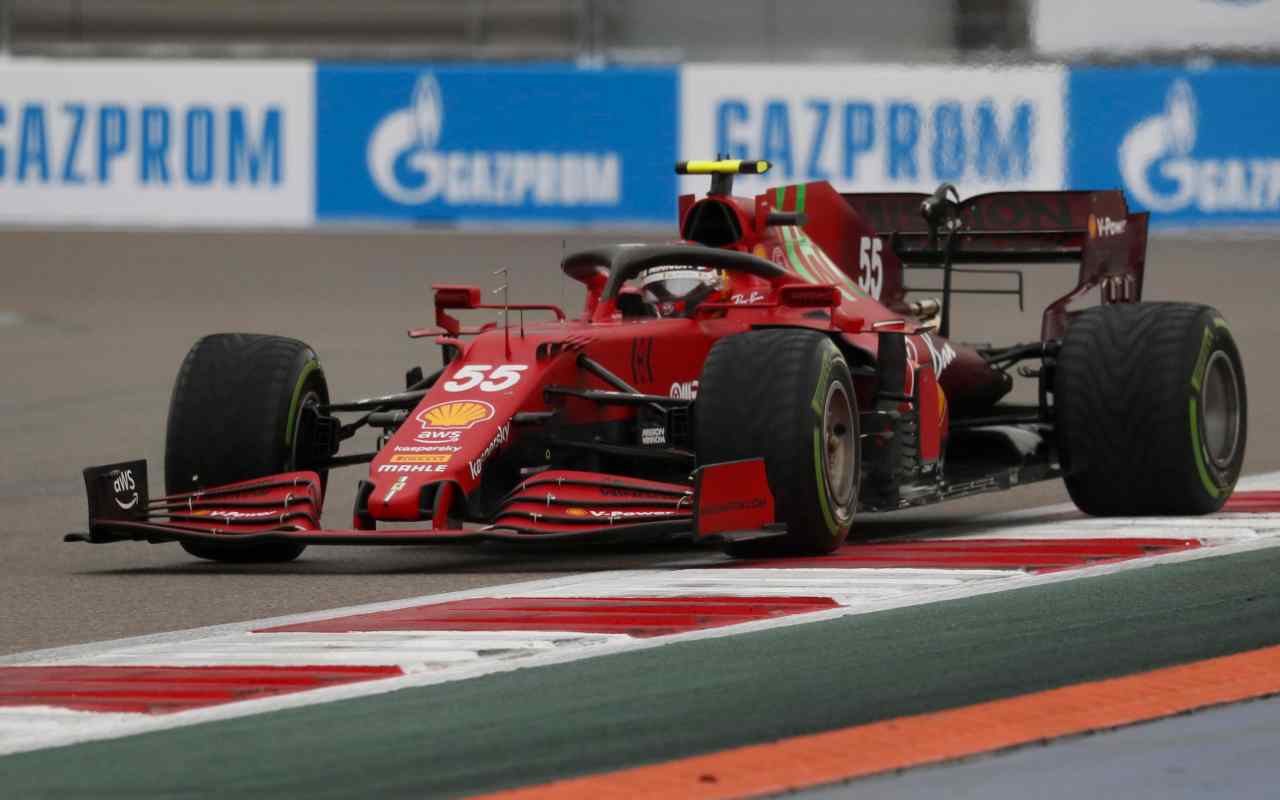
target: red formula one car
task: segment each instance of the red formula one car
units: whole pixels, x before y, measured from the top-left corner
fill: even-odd
[[[282,561],[297,557],[308,544],[423,543],[498,539],[532,541],[715,538],[736,555],[829,552],[848,537],[857,517],[1062,476],[1077,506],[1092,515],[1201,514],[1219,509],[1238,478],[1246,442],[1246,394],[1240,358],[1225,321],[1210,307],[1179,303],[1141,304],[1148,215],[1129,213],[1120,191],[1000,192],[961,200],[950,185],[932,194],[840,194],[825,182],[779,187],[753,198],[731,196],[733,174],[765,172],[766,162],[726,161],[680,163],[678,172],[713,176],[709,194],[679,198],[680,242],[606,247],[568,255],[561,268],[585,287],[585,308],[574,320],[554,306],[484,304],[476,286],[435,286],[435,327],[409,331],[442,347],[444,367],[428,376],[411,369],[404,392],[350,402],[333,402],[314,350],[299,341],[273,336],[219,333],[196,342],[179,370],[168,419],[164,497],[149,497],[145,461],[88,468],[89,532],[67,537],[79,541],[177,541],[195,556],[226,561]],[[1021,344],[973,347],[951,339],[951,302],[971,264],[1078,264],[1077,287],[1045,308],[1039,336]],[[319,515],[332,468],[367,462],[349,530],[323,530]],[[939,299],[910,299],[903,268],[937,269]],[[1035,405],[1004,404],[1015,368],[1039,387]],[[339,456],[340,445],[366,426],[380,431],[375,452]],[[503,308],[504,325],[463,326],[456,312]],[[1092,296],[1102,301],[1080,311],[1071,306]]]

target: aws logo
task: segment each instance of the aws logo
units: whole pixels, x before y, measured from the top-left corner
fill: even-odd
[[[136,490],[136,482],[131,470],[117,470],[111,483],[116,505],[123,510],[129,510],[138,504],[141,495]]]

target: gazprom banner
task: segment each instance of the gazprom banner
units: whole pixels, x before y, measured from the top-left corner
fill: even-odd
[[[504,224],[673,223],[676,191],[705,191],[706,179],[676,180],[671,167],[678,158],[709,158],[720,152],[775,162],[765,178],[739,176],[735,189],[744,195],[791,181],[827,180],[844,190],[931,190],[942,181],[956,183],[964,195],[998,189],[1122,187],[1133,207],[1154,212],[1154,224],[1201,225],[1280,222],[1280,68],[1263,66],[1076,68],[871,65],[691,65],[680,68],[579,69],[569,65],[317,65],[310,62],[13,60],[0,61],[0,224],[291,226],[350,221]]]
[[[322,65],[317,66],[317,218],[321,220],[487,221],[516,222],[669,222],[674,218],[675,190],[677,72],[670,68],[585,70],[566,65],[495,66],[491,65]]]
[[[1070,80],[1070,136],[1068,142],[1071,186],[1081,188],[1120,186],[1125,191],[1131,207],[1152,212],[1154,224],[1215,225],[1280,221],[1280,68],[1259,66],[1223,66],[1200,71],[1159,67],[1072,69]]]
[[[1064,180],[1063,150],[1065,68],[1049,66],[1020,68],[883,65],[707,65],[689,65],[682,70],[681,147],[682,156],[705,158],[726,152],[735,157],[768,159],[775,169],[764,177],[738,180],[743,193],[755,193],[772,184],[828,179],[841,191],[932,190],[943,181],[956,184],[964,194],[1000,189],[1059,188]],[[682,185],[687,191],[704,190],[706,182],[689,179]]]
[[[0,222],[44,224],[240,225],[306,225],[312,219],[312,73],[310,63],[155,61],[49,61],[20,59],[0,62]]]

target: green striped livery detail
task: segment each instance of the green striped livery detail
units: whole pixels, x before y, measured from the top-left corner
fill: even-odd
[[[1210,354],[1212,342],[1212,329],[1206,328],[1204,332],[1201,347],[1196,362],[1191,380],[1191,385],[1194,390],[1198,392],[1200,390]]]
[[[780,228],[783,236],[788,261],[795,270],[810,283],[819,283],[807,270],[802,259],[797,251],[796,238],[797,229],[793,226],[785,226]]]
[[[824,450],[822,441],[821,424],[813,430],[815,474],[818,483],[817,492],[823,517],[828,529],[834,536],[839,530],[831,510],[826,491],[826,480],[823,473],[823,461]]]
[[[1198,406],[1196,397],[1193,395],[1190,399],[1190,430],[1195,463],[1203,485],[1210,496],[1215,498],[1219,496],[1220,490],[1212,479],[1206,467],[1202,453],[1202,448],[1198,420]]]

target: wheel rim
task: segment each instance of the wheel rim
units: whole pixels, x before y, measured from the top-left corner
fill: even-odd
[[[298,443],[304,439],[303,423],[303,409],[320,404],[320,396],[313,390],[305,393],[298,406],[297,417],[294,421],[294,436],[290,451],[289,460],[287,467],[290,471],[297,471],[301,469],[310,468],[310,464],[300,465],[298,457]]]
[[[1227,469],[1232,463],[1238,450],[1240,427],[1240,393],[1235,369],[1230,358],[1223,350],[1214,352],[1208,363],[1200,394],[1203,442],[1208,459],[1219,469]]]
[[[854,482],[857,454],[852,405],[843,384],[837,381],[832,383],[828,391],[823,414],[824,478],[827,495],[834,501],[836,514],[843,523],[851,516],[851,505],[855,490]]]

